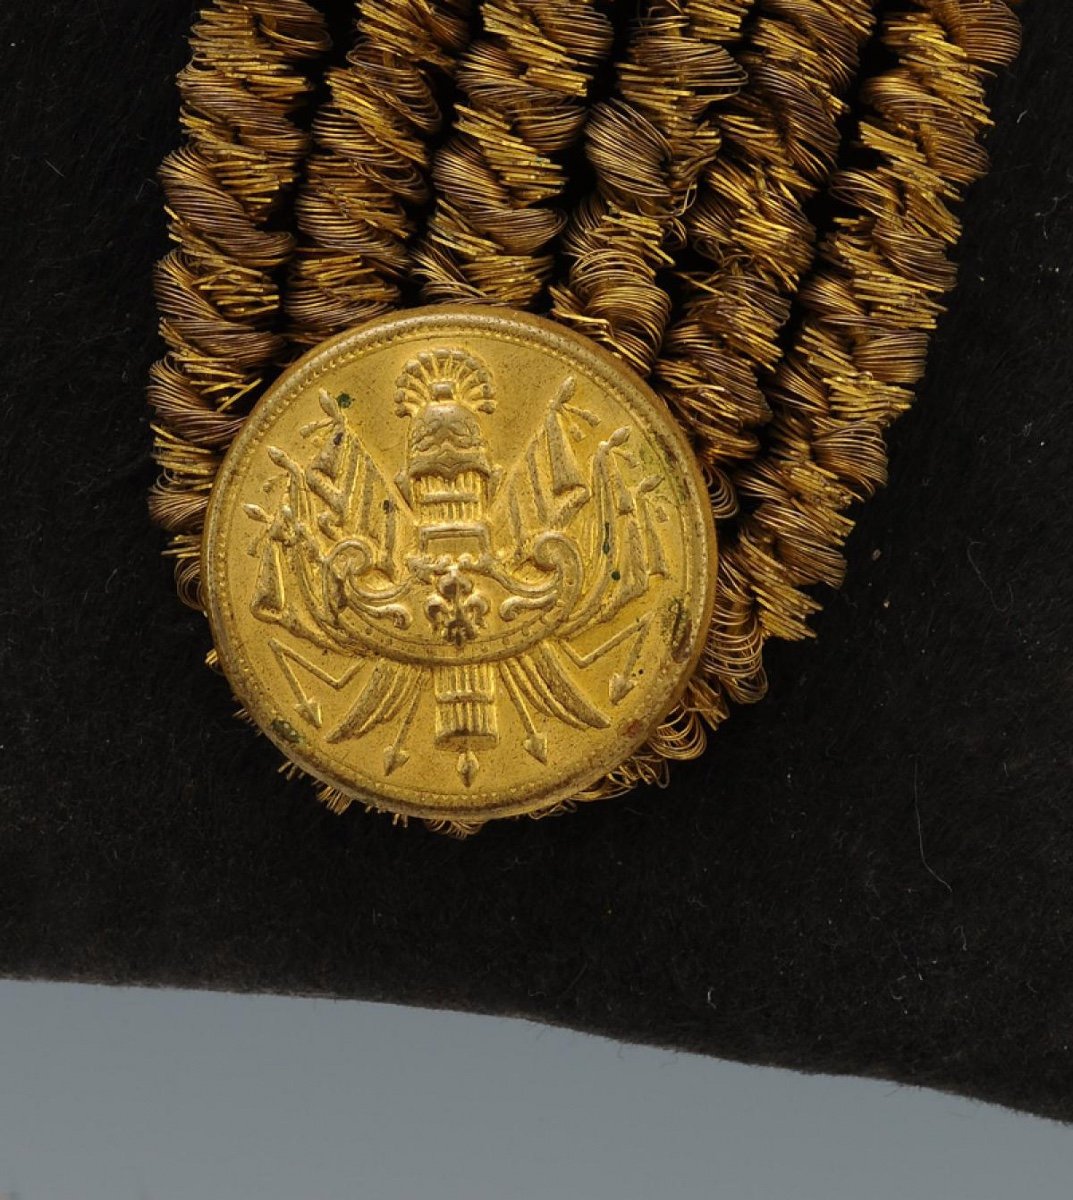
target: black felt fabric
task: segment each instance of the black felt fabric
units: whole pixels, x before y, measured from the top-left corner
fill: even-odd
[[[1073,867],[1070,439],[1073,434],[1073,8],[1062,0],[1037,0],[1025,10],[1026,46],[1017,68],[997,86],[993,174],[971,197],[957,301],[942,328],[921,402],[894,435],[892,485],[863,514],[850,548],[850,581],[817,621],[818,642],[774,651],[770,700],[732,717],[703,761],[675,770],[673,787],[590,808],[566,819],[499,824],[464,844],[358,812],[335,818],[277,775],[275,750],[234,720],[226,686],[201,666],[208,632],[177,604],[144,503],[151,466],[142,386],[157,351],[149,269],[165,245],[155,166],[177,137],[174,74],[185,58],[190,5],[133,0],[5,0],[2,11],[2,461],[2,797],[0,801],[0,972],[16,976],[327,994],[513,1014],[746,1061],[909,1080],[1073,1120]]]

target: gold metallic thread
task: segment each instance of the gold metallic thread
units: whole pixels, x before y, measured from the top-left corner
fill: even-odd
[[[442,95],[469,38],[469,0],[380,0],[376,5],[357,5],[356,43],[347,56],[346,65],[326,72],[329,97],[313,122],[314,151],[306,162],[306,177],[294,208],[300,237],[288,284],[286,305],[294,341],[311,346],[342,330],[390,311],[399,305],[402,284],[412,269],[411,244],[421,213],[430,201],[431,140],[442,126]]]
[[[565,279],[550,289],[553,316],[601,343],[647,378],[664,339],[673,308],[666,284],[678,250],[686,243],[686,223],[701,175],[719,155],[722,138],[716,117],[722,106],[731,103],[746,82],[745,71],[727,49],[738,41],[752,0],[656,0],[646,6],[634,30],[624,60],[617,65],[618,96],[596,107],[586,131],[587,155],[596,178],[596,188],[574,214],[563,239],[567,266]],[[585,795],[586,800],[614,796],[640,783],[666,783],[669,760],[699,757],[706,745],[705,722],[712,724],[723,714],[709,710],[710,690],[690,688],[646,746]]]
[[[850,507],[885,480],[884,429],[911,404],[943,296],[955,279],[945,251],[961,233],[954,208],[987,164],[977,139],[988,123],[983,81],[1016,53],[1020,30],[1005,0],[914,0],[882,22],[881,41],[890,66],[861,85],[857,149],[829,185],[839,213],[810,274],[813,235],[802,208],[828,183],[838,149],[837,124],[872,17],[866,0],[762,0],[747,24],[749,3],[652,0],[617,71],[618,94],[589,113],[585,105],[594,73],[610,48],[609,24],[596,4],[483,0],[483,38],[464,52],[456,77],[462,95],[452,136],[437,158],[428,197],[426,140],[440,122],[434,84],[461,51],[461,5],[400,0],[359,21],[359,44],[332,81],[299,214],[307,245],[296,262],[289,306],[301,342],[396,305],[399,281],[416,270],[431,301],[492,301],[524,308],[541,302],[558,246],[568,270],[550,292],[554,316],[611,349],[655,382],[693,436],[721,523],[716,605],[706,649],[686,698],[645,749],[575,800],[594,799],[665,779],[669,759],[694,757],[731,702],[755,702],[766,690],[761,653],[767,637],[808,637],[816,583],[839,584]],[[299,0],[217,0],[195,28],[193,61],[180,78],[187,143],[161,170],[177,249],[161,263],[157,281],[167,355],[154,369],[151,388],[162,477],[152,497],[153,516],[174,534],[183,596],[196,604],[198,537],[207,497],[223,453],[281,351],[276,274],[293,255],[293,239],[270,223],[299,170],[307,142],[289,119],[309,91],[302,67],[327,48],[319,17]],[[557,205],[566,183],[560,154],[584,132],[598,187],[568,222]],[[793,298],[802,316],[785,357],[777,343]],[[425,240],[413,256],[409,248],[419,210],[434,203]],[[477,826],[448,820],[443,829],[463,836]],[[324,801],[340,809],[350,800],[326,788]]]
[[[589,0],[484,0],[479,9],[484,36],[465,53],[457,78],[460,93],[452,136],[436,157],[434,171],[436,198],[426,235],[415,257],[425,302],[492,302],[526,310],[538,299],[555,265],[551,245],[566,219],[557,202],[568,180],[561,156],[580,136],[588,116],[588,95],[595,72],[611,50],[612,30],[602,5]]]
[[[179,591],[184,601],[198,608],[200,534],[209,493],[223,454],[285,347],[277,328],[280,300],[277,275],[293,254],[293,235],[274,227],[274,218],[298,175],[308,142],[291,118],[312,89],[304,68],[329,48],[322,16],[300,0],[221,0],[203,12],[191,35],[192,59],[179,77],[185,144],[165,160],[160,173],[175,248],[157,265],[156,290],[166,354],[152,369],[148,400],[157,414],[155,456],[163,472],[150,497],[151,514],[171,535]]]
[[[754,702],[766,692],[762,647],[768,637],[796,639],[812,635],[807,622],[820,605],[808,589],[817,584],[839,585],[845,568],[841,550],[853,523],[846,510],[855,501],[867,498],[886,478],[885,428],[910,405],[923,370],[928,340],[956,274],[945,253],[958,239],[961,226],[953,208],[987,165],[978,138],[989,123],[983,85],[988,71],[1012,61],[1019,44],[1019,24],[1002,0],[920,0],[906,11],[886,17],[880,40],[896,65],[863,83],[858,144],[877,164],[847,168],[836,176],[831,191],[844,210],[821,248],[819,264],[798,293],[804,319],[766,394],[773,414],[761,452],[736,472],[735,483],[749,508],[734,528],[725,528],[721,546],[715,617],[701,671],[735,702]]]
[[[552,315],[620,355],[643,376],[647,376],[662,342],[672,306],[662,278],[674,264],[674,250],[685,242],[684,221],[700,176],[717,155],[722,140],[713,112],[741,90],[747,76],[726,48],[738,38],[752,0],[656,0],[646,6],[617,72],[618,95],[596,107],[586,131],[587,156],[596,177],[596,189],[575,212],[563,238],[567,267],[564,279],[551,288]]]
[[[714,515],[724,521],[738,514],[738,497],[727,467],[757,453],[759,432],[771,416],[762,383],[781,358],[779,339],[802,275],[812,264],[815,234],[804,207],[830,179],[840,144],[838,121],[847,112],[843,96],[856,77],[859,49],[873,27],[872,4],[866,0],[761,0],[737,58],[750,77],[747,87],[719,110],[716,117],[724,139],[721,152],[705,173],[687,220],[690,249],[709,266],[680,273],[681,306],[669,328],[653,372],[658,391],[693,434],[694,444],[708,474]],[[727,693],[721,678],[738,685],[743,671],[759,696],[764,688],[753,667],[761,636],[755,611],[740,604],[737,588],[724,585],[713,628],[719,630],[718,652],[712,648],[686,699],[712,729],[728,715]],[[736,577],[728,566],[723,577],[732,584]]]
[[[815,234],[804,207],[829,180],[839,148],[839,120],[846,113],[844,94],[856,76],[859,48],[873,26],[872,0],[761,0],[737,59],[748,73],[748,86],[719,109],[715,117],[723,138],[722,152],[705,172],[687,219],[689,247],[705,266],[679,273],[680,308],[669,328],[654,373],[658,391],[693,434],[696,449],[710,475],[716,518],[731,516],[736,510],[736,494],[725,467],[756,454],[759,431],[770,415],[759,381],[782,357],[778,339],[802,275],[812,264]]]
[[[651,5],[636,30],[626,60],[618,67],[619,99],[600,107],[588,127],[588,150],[599,188],[577,213],[565,239],[569,265],[568,281],[552,290],[553,314],[609,347],[647,377],[664,343],[673,308],[668,284],[676,253],[689,241],[688,231],[702,177],[719,169],[725,119],[733,132],[732,115],[751,111],[743,89],[749,68],[759,74],[757,55],[742,54],[739,42],[750,5],[727,0]],[[719,692],[698,678],[646,747],[606,782],[605,795],[652,777],[667,760],[698,757],[706,747],[705,725],[714,726],[727,714]],[[709,412],[703,386],[725,388],[725,382],[704,372],[714,364],[697,353],[689,363],[691,378],[667,372],[678,385],[677,412]],[[770,21],[759,19],[750,38],[763,49]],[[695,350],[711,350],[711,334]],[[794,121],[786,121],[779,131],[786,130],[795,131]],[[731,302],[744,300],[742,288]],[[755,373],[748,374],[755,392]]]

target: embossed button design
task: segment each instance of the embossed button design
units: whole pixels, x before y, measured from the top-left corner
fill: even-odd
[[[328,341],[285,372],[260,402],[228,454],[213,490],[203,552],[207,604],[221,666],[254,721],[296,765],[346,794],[388,811],[434,819],[470,820],[540,811],[594,783],[641,745],[678,697],[696,663],[709,624],[716,552],[708,499],[688,445],[667,410],[633,373],[586,339],[549,321],[507,310],[444,307],[399,313]]]

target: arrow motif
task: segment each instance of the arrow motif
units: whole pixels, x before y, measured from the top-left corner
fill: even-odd
[[[405,764],[410,759],[410,753],[405,747],[404,743],[415,715],[420,699],[421,693],[419,689],[415,687],[412,699],[394,742],[384,750],[384,772],[386,777]]]
[[[472,750],[468,750],[458,756],[457,770],[467,788],[471,787],[479,769],[479,761]]]
[[[269,641],[269,646],[286,681],[297,702],[295,708],[299,715],[315,728],[320,729],[323,722],[322,708],[319,702],[305,691],[300,682],[294,668],[300,666],[315,677],[337,691],[347,685],[364,663],[360,659],[348,666],[338,678],[273,637]]]
[[[612,675],[609,684],[609,695],[612,703],[617,705],[635,688],[636,682],[632,676],[638,661],[646,632],[651,619],[651,613],[639,619],[636,637],[624,663],[621,673],[617,672]]]
[[[650,612],[639,617],[631,624],[585,655],[580,654],[564,641],[562,647],[572,661],[580,668],[586,668],[626,640],[633,638],[633,643],[620,672],[612,674],[608,686],[609,696],[613,704],[618,704],[634,689],[636,683],[632,676],[638,662],[646,633],[654,615]]]
[[[502,671],[501,675],[513,703],[519,715],[527,734],[523,744],[524,748],[534,759],[543,764],[547,763],[547,738],[545,734],[538,731],[532,717],[516,684],[509,671]]]

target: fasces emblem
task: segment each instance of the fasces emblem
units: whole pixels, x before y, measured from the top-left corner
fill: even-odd
[[[589,787],[641,745],[677,699],[696,663],[710,616],[715,562],[709,504],[688,447],[666,409],[632,373],[583,338],[547,321],[503,310],[442,308],[401,313],[331,340],[284,373],[254,411],[225,461],[212,495],[204,549],[206,597],[220,664],[251,718],[295,763],[339,793],[400,814],[465,823],[549,808]]]

